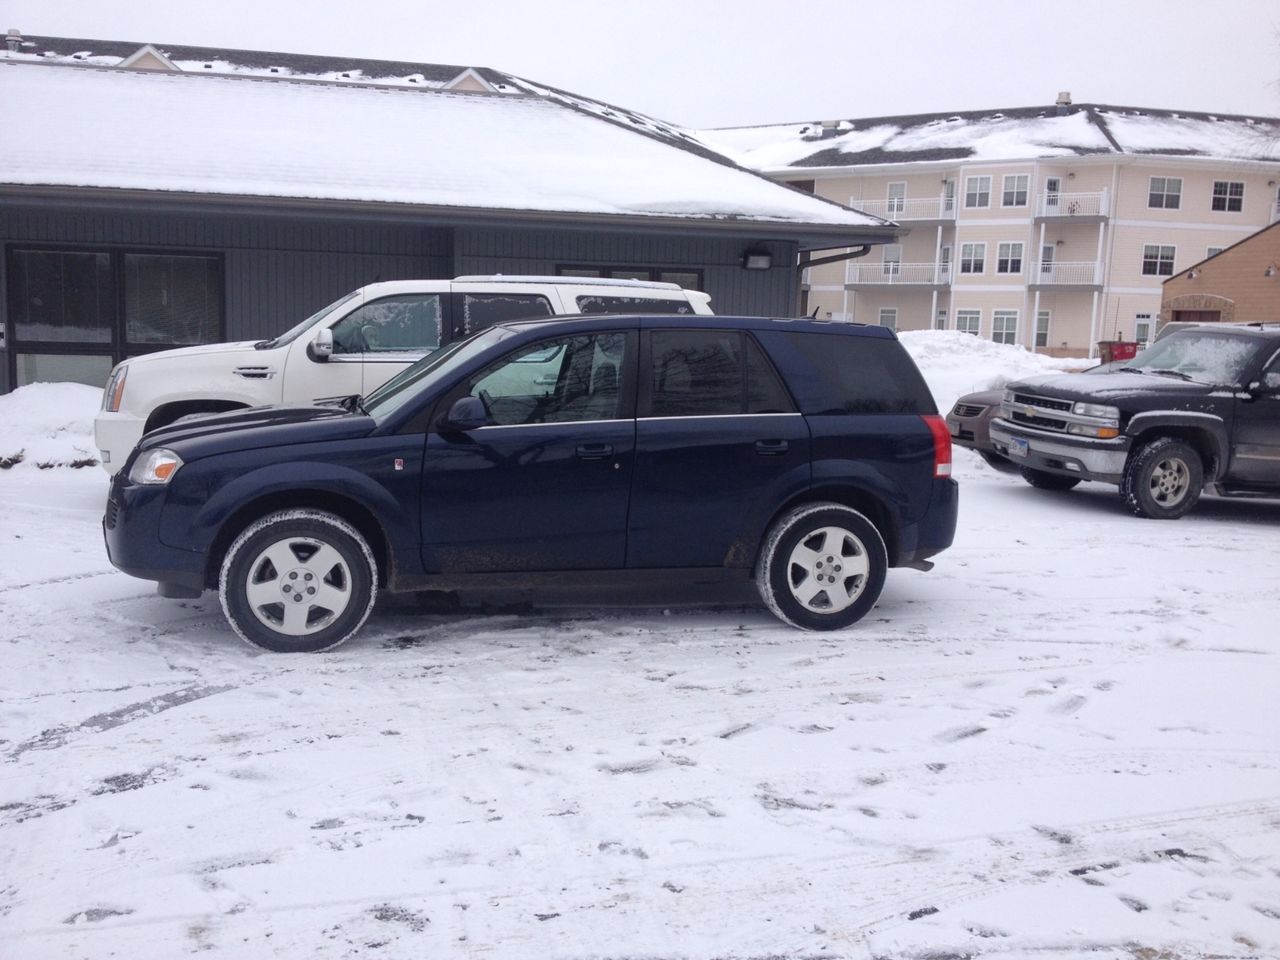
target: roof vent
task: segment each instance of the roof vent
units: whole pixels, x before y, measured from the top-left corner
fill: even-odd
[[[6,42],[7,50],[11,52],[19,52],[22,42],[22,36],[19,30],[14,28],[9,28],[6,37]]]
[[[1056,105],[1058,115],[1064,115],[1068,113],[1068,109],[1072,104],[1071,95],[1069,91],[1060,91],[1057,96]]]

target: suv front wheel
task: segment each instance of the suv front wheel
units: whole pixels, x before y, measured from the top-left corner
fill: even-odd
[[[1134,451],[1128,460],[1120,484],[1120,494],[1127,507],[1137,516],[1152,519],[1176,519],[1188,512],[1198,500],[1203,486],[1203,466],[1199,453],[1185,441],[1170,437],[1161,437],[1145,443]]]
[[[272,513],[247,526],[230,547],[221,566],[219,593],[224,613],[238,635],[252,645],[276,652],[319,652],[341,644],[361,627],[373,608],[377,587],[377,567],[371,550],[361,534],[341,518],[321,510],[295,509]]]
[[[757,587],[766,605],[782,620],[800,628],[825,631],[844,628],[861,619],[873,607],[883,589],[888,563],[884,541],[876,527],[861,512],[837,503],[827,502],[799,506],[780,518],[767,535],[757,571]]]

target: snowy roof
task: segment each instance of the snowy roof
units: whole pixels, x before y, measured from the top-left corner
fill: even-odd
[[[1063,107],[1037,107],[846,120],[717,129],[695,132],[702,142],[753,169],[776,171],[791,168],[814,168],[930,161],[995,161],[1109,154],[1194,156],[1243,160],[1280,160],[1280,119],[1180,112],[1077,103]]]
[[[890,240],[894,229],[885,221],[774,183],[713,153],[670,124],[484,68],[358,61],[219,51],[247,64],[245,70],[190,72],[120,70],[104,60],[135,52],[139,47],[73,41],[85,58],[68,66],[66,56],[0,52],[0,129],[18,132],[0,153],[0,185],[163,191],[179,194],[335,201],[572,218],[586,216],[770,225],[762,237],[791,236],[805,248]],[[345,66],[375,82],[316,82],[301,69]],[[494,87],[495,93],[455,92],[445,87],[467,71]],[[182,67],[185,48],[156,45],[165,56]],[[297,73],[244,75],[275,62]],[[424,76],[430,83],[409,84],[409,76]]]

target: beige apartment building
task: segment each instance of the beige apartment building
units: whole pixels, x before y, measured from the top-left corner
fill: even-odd
[[[903,228],[898,243],[872,247],[861,257],[807,269],[805,311],[838,320],[886,325],[901,330],[954,329],[1056,355],[1080,356],[1095,353],[1099,340],[1151,338],[1159,316],[1163,281],[1280,218],[1280,119],[1200,114],[1073,103],[1062,93],[1053,107],[885,118],[707,131],[699,135],[740,162],[796,186],[895,222]]]

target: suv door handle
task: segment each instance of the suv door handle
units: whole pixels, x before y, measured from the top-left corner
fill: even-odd
[[[591,461],[606,459],[613,457],[614,449],[612,445],[600,443],[598,444],[581,444],[576,447],[576,455],[580,460]]]
[[[755,442],[755,449],[758,454],[768,456],[785,454],[789,448],[788,441],[783,439],[773,439],[771,440],[760,440]]]

